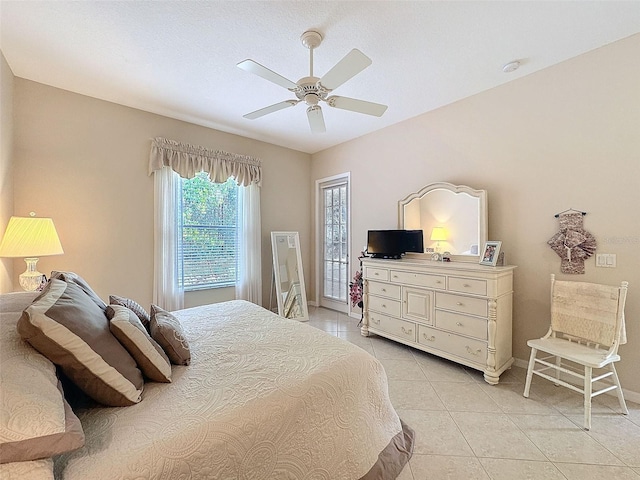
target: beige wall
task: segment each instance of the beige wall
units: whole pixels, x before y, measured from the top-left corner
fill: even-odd
[[[39,259],[39,270],[47,273],[54,269],[75,271],[85,278],[104,299],[111,293],[129,297],[147,306],[152,298],[153,252],[153,178],[147,174],[151,138],[158,136],[236,153],[258,157],[263,160],[263,185],[261,193],[262,232],[263,301],[268,306],[271,268],[270,230],[296,230],[300,232],[303,258],[307,264],[311,257],[310,224],[311,195],[308,186],[310,175],[310,156],[303,153],[194,125],[16,78],[14,95],[15,215],[25,215],[30,211],[53,218],[65,251],[64,255]],[[232,292],[209,291],[195,293],[186,297],[186,304],[190,306],[234,297]]]
[[[14,76],[3,54],[0,51],[0,239],[13,212],[14,203],[13,198],[13,106]],[[0,262],[0,292],[12,291],[13,260],[2,258]]]
[[[366,239],[366,229],[396,228],[398,200],[432,182],[444,181],[488,190],[490,240],[502,240],[508,263],[516,265],[514,291],[514,355],[521,360],[529,356],[526,340],[544,334],[548,325],[549,293],[549,274],[559,272],[559,259],[545,242],[559,230],[556,213],[571,207],[586,211],[585,228],[597,238],[599,253],[617,253],[618,267],[614,269],[596,268],[594,258],[587,262],[585,275],[558,275],[563,279],[619,284],[622,279],[631,282],[626,310],[629,344],[619,349],[623,359],[619,369],[624,388],[640,393],[640,376],[636,373],[640,360],[640,194],[640,62],[629,60],[637,57],[640,50],[640,34],[437,110],[313,155],[311,185],[316,179],[351,170],[352,188],[352,258],[356,258]]]

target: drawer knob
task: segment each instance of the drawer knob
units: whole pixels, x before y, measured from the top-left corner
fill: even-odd
[[[401,327],[401,329],[403,333],[408,335],[412,334],[412,329],[408,329],[407,331],[404,327]]]
[[[438,280],[434,283],[439,284],[443,283],[439,280]]]
[[[464,325],[460,322],[456,322],[456,324],[458,327],[462,327]]]
[[[428,336],[425,332],[423,335],[423,337],[424,339],[431,342],[435,341],[435,336],[431,335],[432,336]]]
[[[456,305],[461,306],[463,306],[463,303],[461,302],[456,302]]]
[[[396,275],[392,275],[394,276],[392,277],[397,279],[399,277]]]
[[[377,272],[375,272],[374,275],[377,276],[380,274]]]
[[[483,351],[480,349],[476,349],[478,350],[474,351],[468,346],[466,346],[466,349],[469,354],[476,356],[477,356]]]
[[[465,284],[467,283],[463,284],[463,287],[468,288],[472,286],[469,284]]]
[[[382,308],[387,308],[386,304],[382,304]]]
[[[381,289],[382,292],[386,292],[386,289],[384,288]]]
[[[373,323],[377,324],[378,325],[380,324],[380,320],[378,319],[372,318]]]

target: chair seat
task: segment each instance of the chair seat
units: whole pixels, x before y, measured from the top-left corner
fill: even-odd
[[[599,349],[563,339],[551,337],[545,338],[530,340],[526,343],[530,347],[545,352],[552,355],[560,356],[567,360],[571,361],[594,368],[601,368],[610,363],[621,360],[618,354],[607,356],[608,350]]]

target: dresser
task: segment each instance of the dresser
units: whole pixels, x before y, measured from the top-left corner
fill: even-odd
[[[512,349],[512,302],[514,266],[491,267],[473,263],[455,262],[440,262],[406,258],[399,260],[363,259],[364,295],[364,317],[361,332],[365,337],[373,333],[484,372],[484,380],[490,384],[498,384],[500,374],[513,364]]]

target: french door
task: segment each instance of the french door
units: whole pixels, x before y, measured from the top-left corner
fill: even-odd
[[[319,277],[317,284],[319,288],[318,296],[320,306],[348,313],[349,309],[349,291],[350,207],[349,174],[344,174],[324,179],[318,181],[317,203],[318,207],[318,255],[319,263],[318,267]]]

